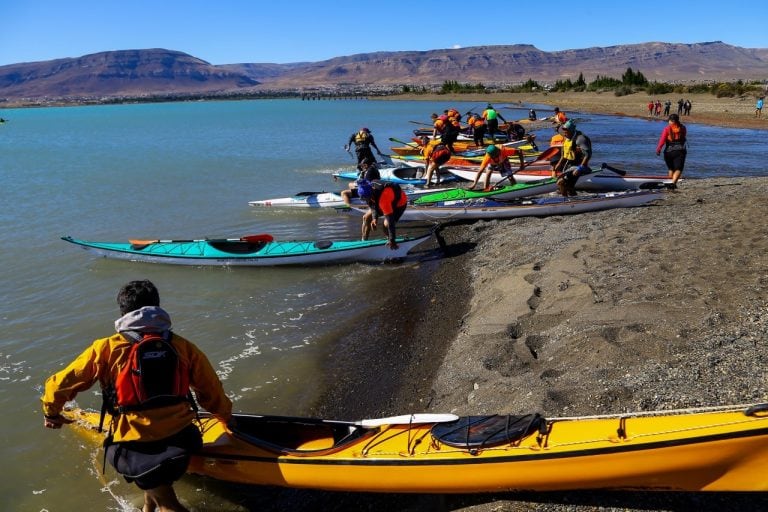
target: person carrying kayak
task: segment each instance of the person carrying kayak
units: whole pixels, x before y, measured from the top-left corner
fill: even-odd
[[[375,163],[376,160],[371,149],[373,147],[379,156],[384,156],[375,143],[374,137],[367,127],[363,127],[357,132],[351,135],[347,143],[344,147],[345,151],[350,152],[351,147],[354,145],[357,159],[357,164],[359,167],[361,163],[367,160],[374,161]]]
[[[102,414],[109,412],[112,418],[105,444],[105,457],[128,482],[133,482],[144,491],[144,510],[187,511],[178,499],[171,485],[186,472],[191,453],[201,449],[202,441],[200,431],[194,424],[197,408],[190,390],[195,392],[199,404],[223,423],[232,422],[232,404],[211,364],[201,350],[184,338],[172,332],[170,315],[160,307],[159,292],[149,280],[129,282],[120,289],[117,300],[121,316],[115,322],[116,334],[96,340],[69,365],[46,380],[42,400],[45,428],[56,429],[74,421],[60,415],[66,403],[98,382],[102,388],[103,405]]]
[[[467,121],[469,127],[472,132],[474,145],[480,148],[484,147],[484,140],[487,129],[486,120],[480,115],[470,112]]]
[[[592,173],[592,169],[588,165],[592,155],[591,139],[576,129],[576,123],[572,120],[568,120],[561,126],[564,137],[560,159],[553,169],[555,174],[560,173],[557,183],[558,189],[563,197],[576,196],[575,185],[580,176]]]
[[[671,114],[668,119],[668,124],[662,132],[656,148],[656,152],[657,156],[661,155],[662,148],[664,153],[664,160],[668,169],[668,175],[672,182],[670,188],[676,188],[676,184],[682,174],[684,167],[687,154],[687,130],[685,126],[680,123],[678,114]]]
[[[436,183],[440,185],[440,167],[450,160],[451,156],[451,152],[447,146],[438,139],[434,139],[425,144],[421,152],[425,158],[426,173],[425,177],[426,181],[424,187],[428,189],[431,185],[432,173],[436,173]]]
[[[501,148],[492,144],[486,148],[486,153],[477,172],[473,182],[467,190],[472,190],[477,184],[481,176],[485,171],[484,186],[484,190],[489,190],[490,182],[490,177],[492,172],[500,172],[504,177],[508,177],[511,185],[515,183],[513,175],[514,173],[509,158],[515,156],[519,157],[519,164],[518,171],[524,167],[523,151],[513,148],[503,147]]]
[[[495,134],[498,130],[500,118],[505,124],[506,122],[505,118],[493,108],[492,104],[489,103],[485,109],[482,114],[482,118],[486,120],[488,134],[492,142],[495,141]]]
[[[399,247],[396,241],[396,224],[406,210],[408,199],[406,194],[398,184],[378,181],[358,180],[358,196],[369,205],[369,211],[364,215],[362,227],[362,240],[367,240],[372,229],[376,229],[379,217],[384,216],[384,230],[388,238],[387,246],[394,251]]]

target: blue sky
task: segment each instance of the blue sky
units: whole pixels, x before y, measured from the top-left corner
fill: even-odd
[[[633,0],[551,0],[544,2],[480,2],[469,0],[353,2],[292,0],[288,1],[242,0],[134,0],[118,2],[109,0],[0,0],[0,65],[72,57],[109,50],[159,48],[181,51],[215,64],[243,63],[282,63],[323,60],[339,56],[380,51],[425,50],[487,45],[530,44],[547,51],[658,41],[678,43],[692,43],[718,40],[748,48],[768,48],[767,11],[752,2],[739,5],[708,0],[640,3]]]

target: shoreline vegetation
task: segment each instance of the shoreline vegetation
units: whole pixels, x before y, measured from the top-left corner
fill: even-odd
[[[451,102],[478,102],[480,110],[490,101],[504,115],[504,106],[516,106],[524,108],[530,105],[549,105],[550,109],[537,109],[538,118],[552,116],[552,109],[556,106],[567,113],[576,112],[653,119],[664,118],[647,116],[647,103],[651,100],[672,101],[671,113],[676,113],[677,102],[680,98],[690,100],[692,104],[691,115],[680,117],[683,123],[694,123],[733,128],[768,130],[768,117],[765,112],[761,118],[755,118],[755,106],[758,95],[752,94],[735,97],[717,97],[710,93],[672,93],[653,95],[642,92],[618,96],[611,92],[534,92],[530,93],[460,94],[405,94],[375,98],[379,100],[404,100],[444,102],[447,108],[451,106]],[[428,120],[430,112],[423,115]]]

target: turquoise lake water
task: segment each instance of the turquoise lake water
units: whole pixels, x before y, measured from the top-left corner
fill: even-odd
[[[148,278],[155,282],[179,332],[196,342],[209,356],[240,412],[304,415],[318,397],[324,361],[336,337],[377,306],[366,288],[398,278],[403,266],[351,265],[322,268],[191,268],[98,259],[59,239],[64,235],[90,239],[238,237],[245,234],[271,233],[278,239],[357,238],[360,219],[330,211],[291,212],[250,208],[249,200],[288,196],[301,191],[341,190],[346,184],[332,181],[332,172],[353,169],[353,160],[342,148],[352,132],[364,125],[371,129],[381,150],[388,153],[390,137],[408,141],[416,121],[428,121],[430,114],[455,105],[462,113],[485,104],[418,102],[261,100],[2,110],[6,123],[0,126],[0,180],[4,205],[0,211],[0,236],[4,241],[0,269],[2,335],[0,339],[0,389],[2,457],[7,468],[0,482],[0,507],[4,510],[125,510],[141,496],[136,489],[117,480],[113,470],[101,477],[98,451],[67,430],[44,430],[38,402],[44,378],[68,363],[95,338],[109,335],[117,312],[114,298],[120,285],[131,279]],[[764,132],[689,125],[690,150],[684,178],[766,175]],[[653,152],[664,122],[574,113],[595,147],[594,163],[604,162],[640,173],[665,173],[663,160]],[[225,495],[200,488],[200,481],[185,479],[178,487],[183,499],[201,510],[239,510]],[[98,408],[100,399],[94,389],[78,397],[78,404]],[[526,118],[526,108],[500,110],[507,119]],[[540,131],[539,142],[545,145],[552,132]],[[549,109],[539,108],[539,116],[550,115]]]

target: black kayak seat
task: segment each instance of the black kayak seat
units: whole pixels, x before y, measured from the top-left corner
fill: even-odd
[[[512,444],[524,438],[537,431],[546,432],[546,420],[539,413],[523,415],[464,416],[453,422],[435,424],[431,430],[433,438],[443,444],[454,447],[466,449],[489,447],[505,444]]]

